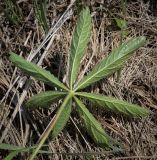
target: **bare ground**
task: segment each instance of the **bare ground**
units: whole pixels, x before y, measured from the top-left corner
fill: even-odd
[[[149,108],[151,111],[151,115],[145,119],[135,120],[123,118],[106,113],[100,109],[95,109],[89,106],[97,119],[100,121],[110,136],[111,136],[117,141],[121,143],[125,150],[121,153],[117,153],[110,151],[105,151],[94,144],[81,126],[74,112],[67,125],[61,134],[54,140],[49,139],[47,143],[50,151],[58,154],[53,154],[49,156],[39,155],[39,159],[106,159],[157,159],[157,92],[157,17],[155,9],[155,2],[149,1],[145,2],[139,0],[135,1],[128,1],[126,9],[127,30],[128,34],[123,40],[127,40],[134,36],[145,35],[148,40],[147,44],[139,49],[122,70],[118,83],[116,74],[92,86],[89,90],[92,92],[98,92],[102,94],[112,96]],[[11,51],[21,55],[27,59],[32,52],[39,47],[45,36],[44,32],[35,19],[32,10],[32,4],[27,0],[18,3],[23,9],[24,17],[19,25],[12,25],[1,12],[0,16],[0,97],[1,101],[0,124],[0,142],[23,146],[30,146],[35,144],[50,120],[54,115],[58,104],[53,104],[50,109],[30,110],[25,110],[24,104],[29,98],[35,94],[45,90],[51,89],[42,83],[35,80],[29,85],[26,77],[9,62],[8,56]],[[86,56],[82,62],[82,67],[80,71],[80,75],[86,72],[100,60],[109,54],[111,50],[120,45],[120,31],[116,26],[111,13],[117,17],[125,18],[121,11],[120,1],[111,0],[103,1],[90,1],[89,3],[93,19],[92,35]],[[46,50],[45,56],[42,62],[42,66],[48,69],[59,78],[66,80],[65,72],[67,67],[68,56],[71,37],[76,21],[78,8],[75,2],[72,8],[69,18],[63,17],[62,22],[65,20],[65,24],[59,24],[53,31],[57,31],[53,41],[50,44],[48,51],[44,48],[35,56],[35,64],[41,59],[41,54]],[[48,18],[50,26],[54,26],[71,2],[64,0],[63,1],[49,2],[48,14]],[[8,152],[1,151],[2,157]],[[16,159],[21,159],[20,155]],[[2,7],[4,3],[0,2]]]

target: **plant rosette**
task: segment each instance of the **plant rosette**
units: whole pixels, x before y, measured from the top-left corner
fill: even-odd
[[[36,148],[30,158],[32,160],[37,154],[47,138],[51,133],[51,137],[54,138],[60,133],[68,121],[73,108],[72,105],[76,105],[78,113],[87,132],[94,142],[102,147],[108,148],[112,148],[111,137],[105,133],[104,129],[100,123],[96,119],[89,111],[85,104],[81,100],[85,99],[97,106],[107,111],[111,111],[116,113],[122,114],[129,117],[136,118],[144,117],[149,114],[149,110],[143,107],[110,97],[105,96],[98,94],[83,92],[80,91],[105,77],[110,75],[114,73],[123,67],[127,61],[133,54],[136,50],[145,44],[146,38],[142,36],[131,39],[112,51],[107,58],[103,59],[85,76],[79,81],[77,79],[78,74],[80,65],[80,62],[84,56],[85,50],[89,41],[91,32],[91,17],[89,9],[86,6],[80,13],[75,30],[73,34],[70,51],[68,78],[68,86],[59,81],[54,75],[38,66],[13,53],[10,54],[10,59],[14,65],[21,69],[25,73],[49,85],[57,87],[57,91],[48,91],[38,94],[34,96],[27,102],[26,107],[32,108],[41,107],[48,107],[52,103],[58,100],[62,99],[62,103],[53,119],[49,124],[45,131]]]

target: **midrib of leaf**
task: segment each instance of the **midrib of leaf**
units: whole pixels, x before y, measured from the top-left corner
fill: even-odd
[[[55,82],[56,85],[63,88],[64,89],[68,91],[68,88],[63,84],[59,81],[58,80],[55,76],[53,76],[50,72],[46,71],[48,73],[46,74],[50,74],[49,75],[45,75],[45,73],[43,73],[39,70],[33,65],[33,68],[43,76],[45,76],[50,82],[54,83],[51,79],[51,78],[48,77],[51,76],[57,81],[58,81],[56,84]],[[58,84],[59,83],[59,86]]]
[[[56,91],[56,94],[53,95],[48,95],[44,97],[44,99],[42,99],[42,103],[44,103],[47,102],[47,104],[52,101],[53,98],[56,98],[56,99],[60,97],[61,98],[62,96],[67,94],[67,92],[58,92]],[[29,106],[28,104],[29,104],[29,101],[27,102],[28,103],[27,105]],[[46,99],[49,98],[49,100]],[[40,98],[39,96],[38,98]],[[54,97],[51,96],[54,96]],[[51,97],[52,97],[52,98]]]
[[[91,126],[93,126],[89,128],[91,128],[91,130],[95,129],[98,133],[105,137],[107,139],[105,140],[106,142],[104,143],[108,144],[109,138],[109,137],[105,132],[101,125],[96,119],[93,115],[92,115],[80,100],[75,96],[74,97],[74,98],[76,102],[79,106],[83,112],[83,114],[85,114],[88,119],[88,121],[90,121],[92,125]],[[96,124],[97,122],[97,127],[99,128],[96,128],[95,124],[93,122],[92,120],[93,120],[95,121]],[[89,112],[89,116],[85,111],[84,113],[84,110],[87,110],[87,112]],[[93,137],[96,138],[98,141],[98,137],[97,136]],[[93,133],[94,135],[94,130]],[[91,119],[92,117],[92,119],[91,121]],[[89,125],[90,127],[90,123]],[[91,114],[91,117],[90,116]]]
[[[91,122],[91,120],[88,115],[88,114],[85,113],[87,112],[83,112],[91,123],[93,128],[99,132],[100,134],[105,135],[103,134],[102,134],[103,133],[99,131],[95,126],[93,122],[92,120]],[[83,106],[79,107],[82,108],[82,107]],[[76,99],[76,98],[75,97],[75,99]],[[77,103],[78,103],[78,102],[77,101]],[[95,117],[94,116],[94,118],[95,118]]]
[[[118,102],[116,101],[116,97],[114,100],[112,97],[108,97],[104,96],[100,98],[95,95],[91,94],[93,93],[80,92],[76,92],[76,96],[77,95],[84,97],[90,98],[96,100],[101,101],[101,100],[108,103],[117,104],[124,105],[124,103],[127,103],[131,105],[136,105],[131,103],[127,102],[126,102],[122,100],[118,100]],[[102,96],[101,94],[100,96]],[[94,99],[93,97],[94,95]]]
[[[76,92],[76,95],[82,96],[83,97],[91,98],[92,97],[93,100],[93,96],[94,96],[94,99],[96,99],[96,100],[104,100],[105,99],[105,102],[108,102],[108,103],[115,103],[116,99],[113,100],[111,100],[112,97],[106,97],[106,96],[103,96],[102,99],[98,97],[97,97],[91,93],[86,93],[86,92]],[[116,102],[116,103],[123,105],[123,103]],[[102,95],[99,95],[102,96]],[[89,94],[91,94],[89,95]],[[91,95],[91,96],[90,96]],[[110,100],[109,100],[110,99]],[[122,100],[121,100],[122,101]],[[128,103],[129,104],[129,103]]]
[[[83,28],[82,26],[80,37],[77,30],[77,29],[76,27],[76,32],[79,37],[79,42],[78,40],[77,49],[75,46],[76,50],[75,55],[74,54],[74,59],[72,65],[71,74],[70,77],[71,75],[70,80],[70,87],[72,90],[73,80],[73,70],[76,58],[75,58],[77,55],[78,49],[79,47],[78,46],[80,45],[80,41],[82,34],[82,33],[84,29],[85,25],[84,26],[85,22],[84,17],[83,18]],[[77,44],[75,43],[74,43],[75,45]],[[83,14],[83,16],[84,16],[84,15]]]
[[[141,107],[135,104],[130,103],[126,101],[120,100],[115,99],[117,98],[103,96],[101,95],[97,95],[100,96],[102,97],[96,97],[98,96],[95,94],[83,92],[76,92],[75,96],[76,95],[84,97],[91,99],[95,100],[94,101],[98,100],[99,101],[103,101],[101,102],[112,104],[114,106],[115,106],[118,111],[121,112],[122,112],[121,109],[116,107],[116,106],[116,105],[120,106],[118,105],[124,106],[125,104],[132,108],[133,109],[134,107],[135,111],[137,108],[137,110],[141,109],[141,114],[146,115],[146,110],[148,115],[149,113],[149,111],[143,108],[139,108]],[[128,107],[124,107],[126,108],[124,109],[128,111],[128,113],[132,113],[132,115],[136,114],[132,111],[134,110],[129,110],[129,109]],[[145,110],[145,113],[142,113],[142,110]]]
[[[82,84],[80,80],[80,85],[78,84],[79,85],[75,88],[75,92],[77,90],[83,85],[87,82],[89,81],[98,74],[102,72],[103,70],[111,68],[109,67],[113,65],[113,64],[114,63],[117,61],[117,59],[114,61],[113,62],[113,63],[110,63],[107,67],[106,65],[105,69],[103,68],[99,70],[99,69],[101,66],[102,65],[99,66],[98,71],[99,72],[96,72],[89,77],[89,78],[84,81],[83,80],[82,78]],[[102,60],[98,65],[103,62]],[[88,76],[84,78],[86,78],[89,76],[87,75]],[[94,68],[95,69],[97,66]],[[119,58],[118,57],[118,59],[119,59]],[[113,67],[112,66],[112,68],[113,68]],[[91,70],[91,72],[92,72],[92,71]],[[90,73],[89,72],[89,74],[90,74]]]
[[[88,109],[84,107],[84,104],[75,96],[74,98],[76,102],[79,106],[81,109],[82,111],[83,109],[81,108]],[[94,127],[96,126],[93,125],[94,124],[92,120],[91,122],[91,120],[86,112],[83,112],[86,116],[88,119],[89,121],[90,119],[91,124],[92,122],[92,126],[94,126],[93,128],[94,128],[97,130],[98,132],[97,128]],[[82,103],[83,105],[80,104]],[[94,116],[94,118],[95,118],[95,117]]]
[[[57,95],[52,95],[56,97],[57,97],[57,98],[67,94],[68,93],[64,92],[62,93],[61,91],[61,93]],[[50,97],[49,98],[48,102],[52,101],[51,96],[44,97],[45,99],[42,100],[45,102],[48,100],[46,98]],[[53,96],[53,98],[54,98],[54,97]]]

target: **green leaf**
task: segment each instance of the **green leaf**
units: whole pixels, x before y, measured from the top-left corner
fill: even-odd
[[[91,17],[90,12],[88,8],[86,8],[81,11],[78,21],[77,20],[77,24],[73,35],[71,46],[71,49],[69,66],[69,79],[71,88],[72,90],[72,86],[76,79],[80,64],[80,62],[84,54],[85,49],[87,46],[88,40],[89,42],[91,27]]]
[[[127,28],[127,25],[126,20],[117,18],[115,18],[116,23],[119,28],[122,29]]]
[[[52,104],[51,103],[63,97],[67,94],[66,92],[52,91],[46,91],[48,92],[43,92],[34,96],[27,102],[26,106],[29,107],[35,108],[38,107],[46,107],[44,108],[50,107],[48,106]]]
[[[3,160],[13,160],[13,158],[17,156],[21,151],[22,153],[22,150],[17,150],[13,151],[6,156]]]
[[[120,47],[114,50],[113,51],[107,58],[102,60],[101,62],[97,64],[93,70],[79,82],[74,91],[82,89],[88,86],[97,81],[98,81],[106,76],[108,76],[112,74],[122,68],[126,62],[132,55],[133,52],[135,51],[144,44],[146,40],[145,37],[141,36],[142,37],[133,38],[127,42],[122,44]]]
[[[49,28],[48,25],[46,15],[46,4],[47,6],[46,1],[48,0],[34,0],[33,3],[33,5],[36,17],[39,22],[43,27],[43,28],[47,34]]]
[[[24,149],[24,147],[16,146],[11,144],[1,143],[0,145],[0,149],[5,150],[17,150]]]
[[[29,148],[18,149],[20,150],[15,150],[8,154],[3,160],[11,160],[19,154],[19,153],[24,152],[28,152],[34,148],[36,147],[27,147]]]
[[[24,147],[20,147],[21,149],[14,150],[16,149],[12,150],[11,148],[12,151],[2,160],[13,160],[13,158],[17,156],[19,154],[23,152],[32,152],[32,150],[36,148],[36,146],[33,146],[29,147],[26,148]],[[44,154],[53,154],[53,152],[43,150],[39,150],[38,154],[39,153]],[[45,146],[47,145],[43,145],[43,147]],[[14,147],[17,148],[17,146]]]
[[[27,152],[31,150],[37,146],[26,147],[28,148],[13,145],[11,144],[7,144],[3,143],[1,144],[0,145],[0,149],[5,150],[7,150],[12,151],[2,160],[11,160],[20,153],[23,152]]]
[[[48,84],[48,85],[55,86],[59,88],[61,88],[65,90],[68,90],[66,86],[62,83],[53,75],[48,71],[45,70],[35,64],[32,63],[27,61],[23,58],[14,53],[11,53],[10,57],[10,61],[11,61],[19,68],[29,75],[37,79],[38,80],[40,80]]]
[[[116,113],[120,113],[126,115],[126,116],[135,117],[135,118],[147,116],[150,112],[146,109],[134,104],[129,103],[121,100],[115,99],[117,98],[108,97],[96,94],[89,93],[83,92],[77,92],[76,95],[80,95],[79,96],[87,98],[88,100],[103,108]]]
[[[71,98],[67,100],[65,100],[69,97],[67,96],[64,101],[60,108],[59,109],[54,120],[54,124],[53,129],[51,134],[52,138],[54,138],[59,134],[66,124],[70,116],[70,115],[72,108],[72,100]]]
[[[89,111],[81,101],[76,97],[74,97],[76,102],[78,106],[78,108],[79,114],[82,119],[84,123],[84,125],[88,133],[92,138],[94,141],[94,142],[103,147],[111,147],[110,140],[110,138],[105,132],[101,125]]]

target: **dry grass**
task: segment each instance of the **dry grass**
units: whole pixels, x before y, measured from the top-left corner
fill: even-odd
[[[61,134],[54,140],[49,139],[47,142],[49,146],[49,150],[58,154],[53,154],[49,156],[39,156],[39,159],[54,159],[58,160],[63,159],[137,159],[157,159],[157,104],[157,23],[157,18],[150,9],[152,8],[150,3],[145,3],[139,0],[134,2],[130,1],[127,4],[127,12],[126,19],[128,23],[128,35],[126,39],[144,34],[149,40],[146,45],[138,50],[135,56],[132,57],[122,71],[119,82],[117,82],[116,74],[106,80],[105,79],[90,88],[91,92],[98,92],[105,95],[109,95],[135,103],[150,109],[152,113],[148,118],[140,120],[130,120],[120,117],[114,118],[99,109],[94,110],[91,106],[92,111],[110,135],[124,146],[124,152],[118,154],[110,151],[105,151],[94,144],[81,127],[76,115],[74,113],[67,126]],[[41,83],[33,80],[29,88],[24,84],[28,84],[27,77],[21,74],[19,70],[15,71],[15,67],[8,61],[8,52],[13,51],[27,58],[32,51],[39,46],[45,36],[42,29],[33,18],[32,5],[27,1],[21,2],[22,7],[28,6],[27,10],[25,9],[26,16],[21,25],[17,26],[13,25],[8,22],[3,14],[0,15],[0,97],[2,103],[0,115],[0,130],[1,142],[23,146],[29,146],[35,144],[40,136],[55,113],[58,104],[53,104],[50,109],[30,110],[26,110],[23,105],[28,98],[44,90],[49,90],[50,88]],[[90,70],[97,62],[110,53],[111,50],[119,45],[120,41],[120,31],[114,26],[113,17],[108,13],[108,9],[118,17],[123,17],[120,11],[120,2],[112,0],[104,1],[104,5],[100,3],[102,1],[91,1],[91,7],[93,18],[93,25],[91,41],[87,51],[87,55],[82,62],[82,66],[79,78]],[[66,82],[66,77],[65,72],[67,64],[70,42],[71,37],[76,20],[76,14],[77,8],[75,4],[72,8],[74,13],[61,27],[56,33],[54,39],[45,55],[42,66],[50,70],[53,74]],[[69,4],[66,0],[62,2],[49,2],[48,16],[50,24],[53,22],[57,23],[59,19]],[[36,55],[36,62],[40,59],[44,49]],[[101,7],[105,7],[103,10]]]

